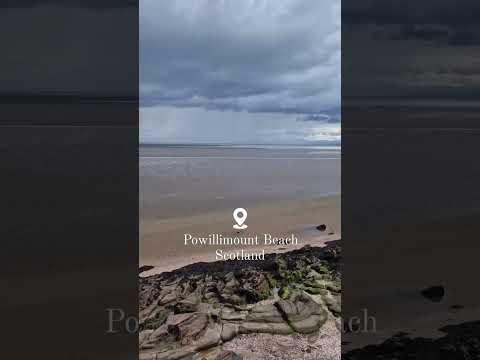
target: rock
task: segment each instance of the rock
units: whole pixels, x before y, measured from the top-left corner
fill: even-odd
[[[188,297],[184,299],[179,301],[174,307],[174,312],[177,313],[184,313],[193,312],[197,311],[198,306],[200,303],[200,297],[197,293],[193,293],[188,296]]]
[[[158,303],[160,305],[165,305],[173,302],[176,300],[178,300],[178,294],[174,291],[170,291],[172,292],[169,292],[162,297],[161,298]]]
[[[142,329],[155,329],[161,326],[167,319],[171,312],[170,310],[162,308],[155,308],[150,314],[142,319],[142,317],[140,323]]]
[[[329,291],[328,293],[322,296],[322,299],[332,314],[339,316],[341,315],[341,296],[339,295],[334,296]]]
[[[327,318],[327,314],[325,313],[321,313],[323,314],[316,315],[312,315],[302,320],[290,323],[292,327],[296,332],[301,333],[311,333],[318,330],[325,322]]]
[[[214,302],[218,297],[216,293],[211,291],[204,294],[205,301],[206,300],[208,302]]]
[[[285,335],[290,334],[293,332],[292,328],[284,322],[280,323],[273,323],[251,322],[244,322],[239,325],[239,333],[245,334],[256,333],[265,333]]]
[[[154,268],[154,266],[153,266],[143,265],[145,266],[141,266],[139,269],[139,274],[143,272],[149,271],[150,270]]]
[[[281,254],[267,254],[263,261],[235,261],[193,264],[175,271],[139,278],[139,301],[140,329],[139,342],[141,359],[215,360],[221,355],[220,359],[237,359],[238,355],[224,352],[221,343],[230,341],[240,334],[252,334],[259,333],[288,335],[315,332],[322,326],[329,314],[339,321],[341,306],[341,247],[334,241],[322,248],[309,246]]]
[[[398,334],[382,343],[377,345],[369,345],[365,347],[349,351],[348,353],[342,354],[342,359],[349,360],[412,359],[480,359],[480,321],[474,321],[456,325],[447,326],[439,329],[447,335],[439,338],[432,339],[421,337],[411,338],[404,334]]]
[[[216,360],[242,360],[243,358],[243,357],[231,351],[224,351],[218,355],[215,359]]]
[[[168,328],[166,324],[163,325],[152,332],[148,339],[149,341],[154,343],[158,341],[159,340],[166,340],[166,339],[169,335]]]
[[[242,287],[246,292],[249,300],[254,301],[258,301],[267,299],[271,295],[269,282],[266,276],[262,273],[256,272],[251,273],[253,274],[247,274],[248,281],[244,283]]]
[[[229,311],[223,311],[220,316],[222,318],[221,319],[229,321],[242,321],[246,320],[247,312]]]
[[[281,299],[287,300],[290,296],[291,292],[290,288],[287,286],[283,286],[280,290],[278,294],[279,295]]]
[[[221,338],[221,331],[220,326],[216,326],[213,328],[208,328],[203,335],[197,342],[195,345],[195,349],[198,351],[202,350],[207,349],[216,345],[220,342]]]
[[[430,287],[425,289],[421,291],[421,294],[426,298],[433,302],[440,302],[443,298],[445,294],[445,291],[443,286],[432,286]]]
[[[307,278],[311,278],[315,280],[323,280],[323,275],[322,275],[315,270],[316,269],[311,269],[307,276]],[[327,271],[321,271],[324,273]],[[328,269],[327,270],[328,272]]]
[[[222,294],[222,300],[227,303],[234,305],[241,305],[246,303],[246,301],[245,297],[234,294],[233,295],[229,294]]]
[[[152,330],[144,330],[139,333],[139,345],[142,349],[142,345],[146,344],[147,343],[150,336],[154,331]]]
[[[278,310],[273,304],[258,304],[253,307],[251,311],[246,317],[246,321],[261,322],[265,322],[276,323],[283,322],[282,314]]]
[[[154,355],[157,355],[151,358],[153,360],[181,360],[179,359],[185,360],[192,356],[194,353],[193,349],[185,348],[179,348],[181,349],[177,349],[163,352],[159,352]]]
[[[294,294],[293,300],[279,300],[276,304],[277,307],[294,331],[302,333],[310,333],[320,328],[327,319],[327,314],[325,310],[308,296],[301,293]]]
[[[192,344],[204,331],[208,324],[208,318],[206,314],[202,313],[195,313],[193,317],[189,321],[185,321],[178,325],[179,335],[180,341],[182,345]]]
[[[238,333],[238,325],[226,323],[222,326],[221,338],[223,342],[233,339]]]
[[[191,313],[187,313],[187,314],[170,315],[167,320],[167,327],[170,327],[177,326],[186,321],[190,319],[195,315]]]

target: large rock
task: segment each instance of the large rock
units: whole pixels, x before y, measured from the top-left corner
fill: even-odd
[[[294,331],[301,333],[310,333],[319,329],[327,319],[328,315],[324,308],[323,308],[310,297],[302,293],[297,293],[293,300],[280,300],[276,303],[277,307]]]
[[[267,254],[264,261],[234,261],[194,264],[172,272],[143,277],[139,280],[140,302],[140,333],[139,338],[141,359],[188,360],[217,360],[238,359],[238,354],[222,352],[221,344],[240,334],[264,333],[285,335],[315,332],[324,324],[329,312],[335,317],[340,317],[341,303],[341,269],[340,264],[341,250],[338,245],[330,244],[323,248],[308,247],[282,254]]]
[[[184,299],[180,300],[176,305],[175,303],[174,309],[175,313],[182,313],[193,312],[197,311],[197,309],[200,303],[201,297],[196,293],[192,293]]]
[[[202,333],[205,329],[208,324],[208,318],[206,314],[202,313],[194,313],[193,317],[188,321],[183,322],[178,325],[179,335],[180,341],[182,345],[192,344]]]
[[[245,334],[256,333],[265,333],[287,335],[293,333],[292,329],[286,322],[280,323],[274,323],[252,322],[244,322],[239,325],[239,333]]]
[[[239,326],[236,324],[224,323],[222,327],[221,336],[222,341],[227,341],[232,339],[238,334],[239,330]]]
[[[257,322],[268,322],[279,323],[284,321],[281,314],[274,304],[256,304],[251,310],[246,317],[246,321]]]
[[[196,350],[199,351],[210,348],[216,345],[220,342],[221,338],[221,326],[219,325],[215,325],[215,326],[206,330],[201,338],[196,342],[195,347]]]

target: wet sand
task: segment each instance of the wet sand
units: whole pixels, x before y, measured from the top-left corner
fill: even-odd
[[[444,216],[413,224],[378,227],[375,234],[366,232],[359,242],[348,243],[349,255],[344,268],[350,275],[343,279],[342,285],[348,289],[350,296],[342,309],[345,318],[361,315],[361,309],[368,309],[368,315],[374,317],[376,322],[375,330],[370,326],[355,333],[343,334],[342,341],[346,342],[342,350],[347,351],[371,344],[379,344],[400,332],[407,333],[412,337],[438,338],[446,334],[438,329],[444,326],[480,320],[480,293],[474,279],[475,269],[478,262],[478,210],[459,216]],[[421,291],[432,286],[444,286],[445,295],[440,301],[432,301],[422,296]],[[385,245],[378,249],[378,237],[385,239]]]
[[[335,195],[309,200],[281,201],[257,205],[248,208],[247,228],[239,233],[232,228],[233,222],[232,213],[233,209],[188,216],[164,219],[144,218],[140,220],[140,266],[150,265],[155,267],[141,275],[146,276],[176,269],[189,264],[203,261],[207,262],[215,261],[215,249],[220,248],[231,251],[241,249],[265,249],[265,253],[289,251],[306,245],[321,246],[327,241],[336,240],[341,237],[340,204],[341,195]],[[217,233],[226,236],[259,236],[261,246],[255,247],[238,247],[198,246],[184,245],[184,237],[186,233],[199,237],[205,237],[212,233]],[[269,233],[277,237],[284,237],[294,234],[298,239],[298,245],[280,246],[263,245],[263,233]],[[314,227],[320,224],[327,224],[327,229],[321,232]]]

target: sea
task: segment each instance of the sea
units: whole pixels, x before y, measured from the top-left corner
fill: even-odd
[[[325,196],[339,194],[341,190],[341,146],[296,146],[274,145],[199,145],[179,144],[171,145],[149,144],[139,146],[140,219],[159,219],[172,218],[259,204],[287,200],[313,199]]]

